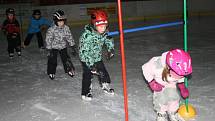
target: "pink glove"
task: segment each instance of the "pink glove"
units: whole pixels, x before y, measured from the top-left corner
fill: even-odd
[[[185,87],[184,83],[180,83],[179,82],[178,87],[180,91],[181,95],[184,99],[188,97],[189,95],[189,90]]]
[[[152,91],[158,92],[162,91],[162,89],[164,86],[158,83],[154,80],[153,79],[150,83],[149,81],[149,85]]]

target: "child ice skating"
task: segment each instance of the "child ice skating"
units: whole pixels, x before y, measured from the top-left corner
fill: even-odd
[[[9,57],[12,58],[14,57],[14,51],[15,49],[17,53],[19,57],[20,55],[21,57],[21,44],[20,31],[20,27],[19,23],[16,18],[15,15],[15,10],[13,8],[9,8],[6,10],[6,14],[7,18],[3,23],[2,29],[5,34],[7,38],[8,46],[7,50],[9,54]]]
[[[92,13],[91,18],[91,24],[86,25],[82,34],[80,38],[79,49],[79,54],[83,69],[82,89],[82,93],[81,93],[83,101],[84,100],[88,100],[86,101],[92,100],[92,94],[91,89],[92,85],[91,84],[91,80],[93,76],[93,74],[98,75],[99,80],[101,85],[101,87],[104,91],[105,92],[109,94],[114,94],[114,90],[110,86],[111,81],[108,73],[102,60],[102,49],[103,45],[106,45],[108,53],[107,56],[108,59],[112,58],[114,54],[114,46],[113,39],[107,35],[108,18],[106,13],[101,10],[97,10]]]
[[[46,48],[48,51],[48,62],[47,73],[49,76],[49,78],[53,80],[55,77],[56,70],[57,64],[57,56],[59,52],[63,64],[65,73],[66,73],[70,76],[73,77],[75,73],[75,69],[69,55],[68,56],[67,48],[67,44],[73,48],[75,47],[75,43],[73,37],[69,28],[66,24],[66,17],[63,10],[57,10],[53,15],[53,19],[55,24],[51,27],[48,30],[46,34],[46,40],[45,38],[46,44]]]
[[[40,49],[44,49],[44,44],[42,35],[41,31],[41,27],[45,25],[47,26],[51,26],[51,24],[48,20],[41,16],[41,11],[37,9],[35,10],[33,10],[33,12],[32,17],[31,17],[29,26],[27,36],[25,39],[24,43],[24,47],[29,46],[29,45],[34,34],[36,34],[38,42],[38,46]]]
[[[143,74],[145,78],[148,82],[149,86],[153,92],[153,103],[154,109],[157,113],[157,121],[168,121],[169,118],[172,121],[184,121],[184,119],[178,115],[177,111],[179,107],[180,96],[178,92],[178,88],[180,93],[183,98],[187,98],[189,96],[189,92],[187,88],[185,87],[184,82],[184,77],[191,74],[192,72],[191,58],[189,54],[186,52],[180,49],[174,49],[164,53],[160,56],[154,57],[142,66]]]

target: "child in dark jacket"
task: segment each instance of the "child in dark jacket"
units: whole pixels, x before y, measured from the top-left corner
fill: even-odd
[[[7,37],[8,47],[7,49],[9,54],[9,57],[12,58],[14,57],[14,51],[15,49],[19,57],[20,55],[21,57],[21,44],[20,31],[20,27],[19,23],[15,17],[15,10],[12,8],[8,8],[6,11],[6,13],[7,19],[3,22],[2,29],[6,36]]]
[[[38,42],[38,46],[40,49],[44,49],[44,46],[43,39],[41,31],[41,27],[45,25],[47,26],[51,26],[51,24],[48,20],[41,16],[41,11],[37,9],[33,11],[32,17],[31,17],[29,26],[27,36],[25,39],[24,43],[24,47],[28,46],[29,45],[34,34],[36,34]]]
[[[107,15],[104,11],[100,10],[97,10],[91,14],[91,24],[86,25],[84,31],[81,36],[80,38],[79,49],[79,54],[83,69],[82,90],[82,99],[88,101],[92,100],[91,84],[91,80],[93,76],[93,74],[98,75],[101,86],[104,91],[105,92],[109,94],[114,94],[114,90],[110,86],[111,81],[108,73],[102,60],[102,51],[103,45],[106,45],[108,52],[107,56],[109,60],[112,56],[113,58],[114,46],[113,39],[107,35],[107,28],[108,24]]]
[[[65,26],[66,18],[66,17],[63,11],[61,10],[57,10],[53,15],[53,19],[55,24],[49,28],[46,34],[46,40],[45,38],[46,44],[46,48],[48,51],[48,62],[47,73],[49,76],[49,78],[53,80],[55,77],[56,70],[57,64],[57,56],[59,52],[64,68],[65,72],[66,73],[70,76],[73,77],[75,73],[75,69],[67,52],[67,42],[72,48],[74,52],[75,44],[75,43],[70,30],[68,26],[66,24]]]

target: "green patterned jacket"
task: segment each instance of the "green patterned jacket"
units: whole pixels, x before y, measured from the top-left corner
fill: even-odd
[[[107,32],[103,33],[105,34],[100,34],[96,32],[92,26],[92,25],[89,24],[85,26],[84,31],[81,36],[79,40],[79,53],[80,59],[81,61],[86,63],[88,67],[92,66],[95,63],[102,60],[102,50],[104,43],[106,46],[109,53],[113,48],[114,50],[114,43],[112,38],[107,35]]]

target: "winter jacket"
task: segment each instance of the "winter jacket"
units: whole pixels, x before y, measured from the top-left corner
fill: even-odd
[[[162,80],[162,74],[163,70],[166,65],[166,54],[169,52],[166,52],[161,55],[163,56],[158,56],[154,57],[151,59],[146,63],[142,66],[143,76],[144,74],[145,79],[149,82],[151,82],[153,79],[160,84],[166,87],[176,88],[176,84],[179,83],[184,82],[184,78],[180,79],[181,80],[176,80],[170,77],[168,77],[168,82]]]
[[[94,65],[94,63],[98,62],[102,60],[102,49],[103,45],[106,45],[108,52],[109,52],[114,49],[114,43],[112,38],[107,35],[107,32],[103,33],[105,34],[100,34],[96,32],[92,25],[91,26],[90,24],[85,26],[84,31],[81,36],[79,40],[79,53],[80,59],[83,63],[84,61],[88,67],[90,67]]]
[[[12,21],[11,21],[7,19],[3,22],[2,30],[6,33],[7,33],[7,36],[12,36],[16,35],[20,33],[20,27],[19,22],[15,19]]]
[[[49,49],[59,49],[59,50],[63,49],[67,47],[67,42],[70,46],[74,46],[75,44],[73,37],[69,28],[67,25],[63,25],[65,26],[62,28],[59,27],[55,25],[51,27],[47,30],[45,42],[46,42],[46,48]]]
[[[35,33],[40,32],[40,27],[43,25],[51,26],[51,23],[46,19],[42,17],[39,19],[38,20],[33,17],[31,17],[29,26],[28,31],[28,33]]]

